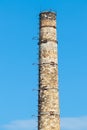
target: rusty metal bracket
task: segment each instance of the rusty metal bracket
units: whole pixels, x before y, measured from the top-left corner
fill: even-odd
[[[47,43],[48,42],[54,42],[58,44],[58,41],[56,40],[46,39],[42,39],[44,40],[40,40],[38,43],[38,45]]]
[[[47,27],[51,27],[56,29],[56,26],[48,26],[44,25],[46,26],[40,26],[40,28]]]
[[[51,63],[41,63],[37,65],[44,65],[48,64],[54,66],[54,65],[58,65],[58,64],[54,62],[49,62]]]
[[[38,91],[51,89],[56,90],[60,90],[56,87],[57,88],[51,87],[42,87],[44,88],[39,88]]]
[[[44,112],[37,115],[39,116],[43,115],[54,116],[55,115],[60,116],[59,113],[53,112],[55,111],[51,111],[49,112]]]

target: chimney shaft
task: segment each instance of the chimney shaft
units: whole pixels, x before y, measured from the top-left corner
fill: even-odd
[[[60,130],[60,121],[59,104],[58,87],[58,62],[57,43],[56,26],[56,13],[52,12],[44,12],[40,13],[40,26],[39,43],[39,84],[38,101],[38,130]]]

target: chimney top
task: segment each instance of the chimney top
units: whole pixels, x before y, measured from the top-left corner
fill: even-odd
[[[49,11],[46,11],[42,12],[39,14],[41,20],[42,19],[47,19],[56,20],[56,13],[54,12]]]

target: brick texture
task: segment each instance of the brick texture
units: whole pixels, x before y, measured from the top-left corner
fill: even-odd
[[[40,28],[39,45],[39,85],[38,102],[38,130],[60,130],[60,119],[59,104],[58,87],[58,61],[57,44],[56,27],[56,14],[53,12],[42,12],[40,15]]]

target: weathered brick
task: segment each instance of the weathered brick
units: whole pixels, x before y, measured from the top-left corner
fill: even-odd
[[[56,27],[56,14],[52,12],[44,12],[40,14],[40,38],[39,45],[39,93],[38,111],[38,130],[60,130],[60,119],[59,104],[58,87],[58,62],[57,45]]]

